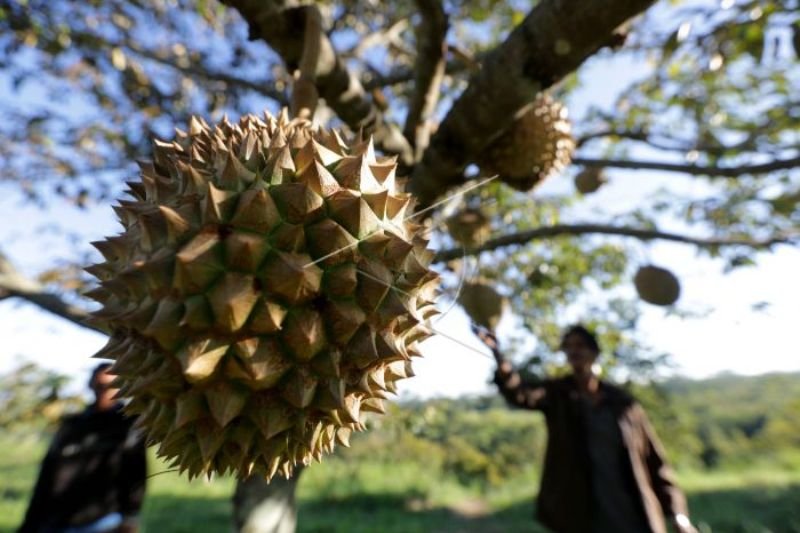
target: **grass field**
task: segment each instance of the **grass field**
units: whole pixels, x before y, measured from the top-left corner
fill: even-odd
[[[454,481],[435,479],[422,463],[386,465],[364,463],[356,465],[333,459],[307,469],[299,486],[300,510],[299,533],[412,533],[421,532],[450,533],[470,533],[543,532],[532,521],[532,505],[538,478],[532,469],[489,491],[460,485]],[[683,472],[680,479],[688,493],[694,519],[705,533],[800,533],[800,471],[764,467],[711,473]],[[234,484],[231,479],[187,482],[171,472],[151,478],[144,514],[144,533],[230,532],[230,498]],[[45,445],[37,439],[5,436],[0,439],[0,533],[12,532],[22,517]],[[165,469],[161,463],[151,459],[150,468],[153,474]]]

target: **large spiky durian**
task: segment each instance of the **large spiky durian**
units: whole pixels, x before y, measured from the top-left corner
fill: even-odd
[[[484,150],[478,162],[484,172],[499,175],[499,179],[508,185],[522,191],[527,191],[549,177],[561,171],[570,163],[575,144],[571,134],[571,125],[567,117],[567,110],[563,105],[546,94],[540,94],[532,103],[525,107],[507,130]]]
[[[395,390],[395,382],[412,375],[410,358],[419,354],[416,343],[430,334],[424,322],[436,311],[432,303],[438,279],[427,267],[432,257],[418,225],[408,220],[412,199],[396,185],[394,159],[375,156],[371,140],[346,143],[336,131],[315,130],[307,122],[266,115],[264,121],[250,114],[234,125],[225,120],[213,128],[193,117],[188,133],[179,131],[174,142],[154,141],[154,161],[141,164],[141,182],[129,183],[132,200],[122,200],[115,209],[124,227],[122,234],[94,243],[106,260],[87,269],[101,280],[93,295],[104,307],[94,315],[114,332],[108,344],[96,356],[113,359],[121,396],[131,398],[126,410],[137,415],[151,443],[159,444],[158,452],[191,476],[232,471],[241,476],[289,474],[298,462],[306,464],[332,449],[336,441],[346,445],[352,431],[364,430],[364,412],[383,412],[386,396]]]

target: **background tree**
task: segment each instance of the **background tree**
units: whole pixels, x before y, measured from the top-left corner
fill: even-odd
[[[287,105],[308,42],[317,43],[304,73],[322,100],[315,117],[321,123],[372,133],[381,151],[396,154],[422,206],[437,206],[429,212],[440,263],[445,271],[445,292],[454,298],[464,272],[486,278],[511,299],[514,313],[539,341],[533,368],[551,365],[560,329],[579,306],[621,365],[644,371],[661,360],[641,347],[635,336],[640,304],[630,298],[630,279],[641,262],[640,242],[662,240],[686,243],[706,255],[724,258],[731,269],[752,264],[757,253],[798,242],[800,213],[800,139],[797,61],[800,45],[796,2],[674,2],[652,6],[648,0],[504,2],[485,0],[374,2],[217,1],[0,1],[0,81],[9,95],[0,101],[0,160],[4,188],[16,188],[45,209],[106,206],[136,173],[134,160],[149,155],[151,135],[169,138],[194,113],[213,120]],[[603,169],[613,188],[617,169],[673,173],[674,184],[624,212],[589,212],[586,199],[567,184],[544,194],[518,192],[496,181],[464,191],[484,175],[476,166],[483,152],[514,125],[515,115],[545,90],[562,99],[599,83],[587,74],[586,59],[613,55],[638,73],[610,111],[591,106],[572,117],[576,147],[573,163],[558,179],[565,183],[582,168]],[[22,272],[0,255],[0,298],[19,297],[81,324],[89,306],[81,296],[87,282],[80,270],[61,265],[43,272]],[[491,237],[464,250],[450,237],[442,221],[464,206],[480,205],[488,219]],[[83,265],[93,253],[81,242],[66,262]],[[462,194],[437,204],[461,188]]]

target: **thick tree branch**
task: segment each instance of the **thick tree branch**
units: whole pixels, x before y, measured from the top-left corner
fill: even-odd
[[[492,251],[509,246],[523,245],[535,240],[540,240],[563,236],[575,236],[593,234],[599,234],[631,237],[646,241],[655,240],[663,240],[695,245],[701,247],[742,246],[758,249],[768,248],[776,244],[792,242],[800,237],[800,233],[779,235],[764,240],[741,238],[701,238],[688,236],[680,234],[647,229],[640,229],[609,225],[587,224],[575,224],[573,225],[558,225],[543,227],[502,236],[488,241],[479,247],[466,250],[459,248],[440,251],[434,257],[434,262],[443,262],[463,257],[476,255],[486,251]]]
[[[411,183],[423,205],[428,205],[461,179],[465,167],[496,137],[511,123],[516,112],[534,100],[536,95],[579,67],[587,58],[611,42],[618,27],[650,6],[654,0],[542,0],[503,43],[490,53],[483,64],[483,68],[471,78],[469,85],[455,103],[435,134],[420,164],[415,166]]]
[[[91,329],[103,333],[107,333],[97,325],[86,321],[91,317],[88,312],[67,302],[58,295],[48,292],[43,285],[34,280],[28,279],[18,272],[6,257],[0,252],[0,299],[15,297],[25,300],[47,311],[85,328]]]
[[[639,170],[655,170],[685,173],[693,175],[728,177],[737,177],[752,174],[762,174],[779,170],[785,170],[800,167],[800,157],[785,159],[777,159],[766,163],[726,167],[646,161],[597,159],[576,157],[571,160],[573,164],[589,167],[606,167]]]
[[[436,108],[445,71],[446,36],[448,28],[448,21],[441,0],[415,0],[422,20],[416,28],[417,52],[415,67],[414,88],[408,107],[408,113],[403,133],[414,148],[414,161],[418,161],[429,143],[431,127],[430,119]]]
[[[316,85],[320,96],[333,111],[354,131],[362,130],[373,134],[375,141],[386,151],[398,154],[404,163],[411,164],[413,160],[411,147],[399,130],[386,123],[380,110],[374,105],[356,76],[349,71],[343,61],[337,55],[329,38],[321,31],[316,69]],[[262,39],[280,55],[290,72],[296,70],[302,57],[304,38],[305,17],[310,9],[319,9],[313,4],[292,8],[291,2],[283,0],[223,0],[223,4],[236,8],[249,25],[251,37]]]

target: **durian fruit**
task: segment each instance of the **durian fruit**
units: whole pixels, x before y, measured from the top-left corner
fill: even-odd
[[[462,306],[467,314],[473,322],[490,330],[494,330],[500,320],[503,310],[506,305],[506,299],[497,292],[488,282],[481,280],[465,283],[458,296],[458,301]]]
[[[590,194],[596,192],[607,181],[604,175],[602,167],[586,167],[577,174],[574,181],[576,189],[582,194]]]
[[[571,125],[567,117],[567,110],[562,104],[546,94],[540,94],[531,104],[525,107],[507,130],[489,145],[480,156],[478,164],[486,174],[498,174],[501,181],[520,191],[528,191],[547,178],[563,170],[570,162],[575,143],[571,135]]]
[[[408,220],[413,200],[395,183],[395,159],[375,156],[372,141],[346,142],[337,131],[316,130],[306,121],[289,121],[285,112],[280,117],[247,115],[234,125],[226,119],[213,128],[197,117],[171,142],[155,141],[153,162],[141,163],[141,181],[129,183],[132,200],[121,200],[115,209],[125,230],[95,244],[106,260],[87,269],[101,280],[92,296],[104,305],[94,318],[108,325],[114,334],[97,356],[112,359],[121,397],[131,398],[126,411],[135,415],[159,453],[191,477],[229,471],[243,477],[256,474],[270,478],[279,472],[288,477],[298,463],[306,464],[333,450],[336,441],[346,446],[352,432],[365,429],[365,412],[384,412],[384,402],[396,389],[397,381],[413,375],[409,359],[419,355],[418,342],[431,334],[425,322],[436,313],[433,303],[439,279],[428,267],[433,255],[421,233],[423,227]]]
[[[662,306],[667,306],[671,305],[677,301],[680,295],[680,284],[678,279],[673,273],[666,269],[651,265],[647,265],[639,268],[634,278],[634,284],[641,299],[652,304]]]
[[[468,248],[479,246],[488,238],[491,230],[490,221],[486,215],[478,208],[467,208],[454,214],[446,220],[446,225],[451,236],[455,241]]]

